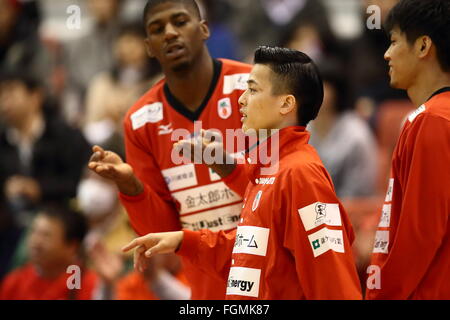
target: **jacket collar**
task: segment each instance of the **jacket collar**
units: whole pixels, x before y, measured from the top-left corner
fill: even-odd
[[[297,126],[292,126],[281,129],[266,139],[257,143],[248,149],[246,153],[246,169],[248,177],[253,184],[258,184],[258,179],[261,177],[269,177],[275,175],[279,168],[279,160],[298,149],[302,146],[308,144],[310,138],[310,134],[305,127]]]

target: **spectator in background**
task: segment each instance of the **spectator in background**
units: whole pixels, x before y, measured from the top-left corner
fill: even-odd
[[[161,78],[160,73],[161,69],[157,61],[148,57],[144,41],[145,39],[145,30],[139,25],[130,25],[122,27],[114,44],[114,67],[108,71],[98,74],[89,85],[87,93],[85,123],[85,135],[92,144],[102,144],[106,141],[112,139],[120,139],[114,144],[123,146],[122,135],[122,121],[125,114],[129,107],[135,103],[141,95],[151,87],[155,82]]]
[[[87,219],[90,228],[85,240],[86,252],[88,256],[88,265],[94,269],[100,278],[96,299],[106,300],[114,297],[114,289],[115,283],[123,272],[127,269],[127,263],[130,259],[121,252],[121,247],[136,235],[129,224],[126,213],[118,200],[116,186],[107,180],[100,177],[89,171],[88,171],[79,186],[77,194],[78,205],[81,211]]]
[[[223,58],[236,60],[240,58],[241,55],[240,44],[235,34],[225,19],[230,17],[233,18],[232,8],[228,2],[221,0],[199,0],[198,3],[204,12],[203,14],[208,22],[211,34],[210,38],[206,42],[211,55],[214,58]]]
[[[329,23],[327,17],[327,12],[321,1],[315,0],[254,0],[250,1],[233,1],[237,11],[233,18],[233,25],[239,39],[242,39],[242,47],[244,55],[250,61],[253,56],[254,48],[260,45],[278,45],[283,36],[293,23],[306,20],[310,22],[320,30]]]
[[[190,296],[190,291],[187,280],[184,275],[181,269],[181,265],[179,257],[174,254],[167,254],[155,256],[149,259],[148,264],[148,268],[142,273],[134,271],[124,277],[118,282],[115,296],[117,300],[188,300]]]
[[[314,16],[306,16],[299,19],[295,19],[286,27],[286,31],[280,36],[280,45],[286,47],[304,52],[319,64],[323,63],[330,60],[335,61],[343,58],[344,53],[336,38],[326,17],[320,19]]]
[[[36,77],[44,79],[49,79],[51,68],[51,64],[49,52],[43,44],[37,31],[40,21],[40,11],[37,1],[0,0],[0,69],[2,72],[16,70],[19,68]]]
[[[323,65],[321,73],[324,84],[324,102],[318,117],[310,126],[311,136],[310,142],[317,150],[326,167],[329,171],[337,194],[339,198],[350,198],[371,196],[376,192],[377,170],[377,147],[375,138],[366,122],[350,108],[351,104],[347,99],[347,90],[345,80],[342,76],[343,72],[335,65]]]
[[[80,214],[69,211],[61,207],[48,207],[38,213],[33,222],[28,242],[29,257],[29,263],[9,274],[0,285],[0,300],[90,300],[96,285],[96,275],[83,267],[80,251],[82,242],[87,230],[86,222]],[[68,267],[75,264],[81,268],[80,278],[81,290],[72,290],[68,288],[68,283],[72,283],[69,278],[72,274],[67,272]]]
[[[406,94],[399,90],[394,89],[389,86],[388,67],[383,59],[384,53],[389,45],[389,40],[385,33],[381,28],[377,29],[369,29],[366,25],[367,18],[370,17],[366,13],[367,8],[371,5],[377,5],[381,10],[381,27],[383,24],[389,11],[399,0],[361,0],[362,8],[364,16],[364,31],[362,35],[351,43],[349,47],[348,65],[347,69],[350,82],[351,95],[355,97],[356,109],[362,116],[371,121],[372,125],[376,128],[375,117],[378,106],[384,101],[389,100],[407,99]]]
[[[3,222],[0,226],[0,230],[7,230],[0,234],[1,239],[0,244],[0,279],[8,265],[10,254],[14,251],[17,234],[13,237],[15,242],[8,236],[8,232],[16,228],[20,229],[27,226],[27,215],[23,215],[24,212],[31,211],[42,201],[51,201],[64,202],[75,196],[77,185],[81,176],[83,168],[89,158],[89,145],[79,131],[70,127],[57,116],[46,104],[46,95],[40,83],[31,77],[27,77],[21,74],[9,74],[0,78],[0,112],[2,125],[0,126],[0,217]],[[23,216],[24,220],[20,221]]]
[[[66,59],[65,63],[68,74],[68,90],[66,94],[67,107],[65,111],[65,116],[71,122],[81,124],[84,108],[83,103],[87,88],[94,76],[103,71],[111,69],[114,64],[114,42],[119,32],[120,20],[120,11],[122,0],[88,0],[88,8],[94,20],[94,27],[88,35],[67,45],[65,55]]]

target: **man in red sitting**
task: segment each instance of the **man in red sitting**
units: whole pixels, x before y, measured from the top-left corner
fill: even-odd
[[[83,268],[80,262],[79,255],[82,242],[87,230],[86,222],[80,214],[62,208],[50,207],[38,213],[32,225],[28,241],[29,263],[7,275],[0,285],[0,300],[91,300],[97,281],[97,276],[92,272]]]

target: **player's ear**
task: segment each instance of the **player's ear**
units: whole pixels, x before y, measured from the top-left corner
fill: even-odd
[[[428,36],[421,36],[423,37],[419,37],[416,42],[416,47],[417,45],[418,49],[419,58],[423,58],[427,56],[429,54],[433,43],[430,37]]]
[[[286,115],[295,110],[296,104],[296,98],[292,95],[287,95],[282,97],[282,105],[280,109],[280,113],[283,115]]]
[[[150,58],[155,58],[155,54],[154,56],[153,52],[151,48],[150,42],[147,38],[144,40],[145,44],[147,53]]]
[[[205,40],[209,39],[210,35],[210,32],[209,28],[208,23],[206,20],[202,20],[201,22],[200,20],[200,28],[202,35],[203,40]]]

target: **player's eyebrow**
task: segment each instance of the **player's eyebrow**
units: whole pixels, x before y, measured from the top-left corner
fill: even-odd
[[[248,85],[254,84],[252,85],[258,85],[258,84],[255,80],[251,79],[250,78],[247,82]]]
[[[181,12],[177,12],[171,15],[169,19],[172,20],[180,17],[181,16],[188,16],[190,15],[186,12],[182,11]],[[148,27],[154,24],[158,24],[162,23],[162,19],[157,19],[155,20],[149,20],[147,24],[147,28]]]

